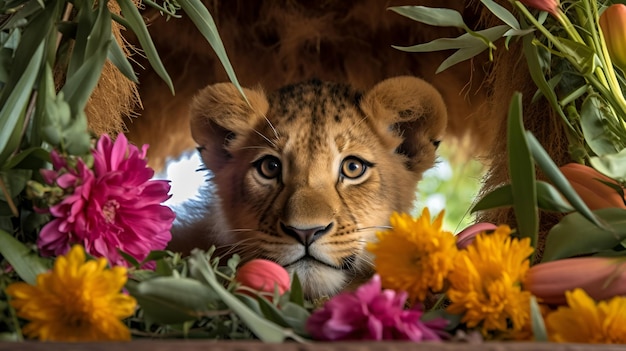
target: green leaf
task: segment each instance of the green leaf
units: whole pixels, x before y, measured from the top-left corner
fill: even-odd
[[[575,211],[563,198],[556,188],[554,188],[551,184],[541,181],[536,181],[537,195],[537,204],[540,209],[548,211],[565,212]],[[512,189],[511,184],[507,184],[493,190],[486,194],[471,208],[471,213],[478,211],[503,207],[510,206],[514,204]]]
[[[481,3],[493,13],[497,17],[505,23],[510,27],[514,29],[520,29],[520,25],[515,16],[505,8],[492,0],[481,0]]]
[[[514,204],[512,189],[510,184],[506,184],[495,189],[489,192],[482,197],[471,209],[471,213],[479,211],[509,206],[512,206]]]
[[[564,200],[562,195],[558,191],[557,189],[550,184],[542,181],[537,181],[536,185],[537,187],[537,203],[539,208],[543,210],[549,211],[562,212],[571,212],[575,210],[569,203]]]
[[[210,13],[200,0],[178,0],[178,3],[184,11],[189,17],[201,33],[207,40],[215,52],[226,72],[230,80],[238,90],[243,98],[248,101],[241,86],[240,85],[230,62],[214,21]]]
[[[111,43],[109,47],[108,55],[108,59],[116,66],[121,73],[134,83],[138,83],[138,79],[134,71],[132,66],[128,60],[123,50],[120,46],[118,42],[114,39],[111,33]]]
[[[22,127],[20,121],[23,121],[25,111],[30,99],[35,80],[39,71],[39,67],[42,61],[44,45],[41,41],[34,55],[30,59],[26,68],[23,72],[20,79],[14,87],[5,87],[2,91],[11,91],[10,95],[0,111],[0,153],[2,156],[0,159],[0,164],[4,164],[9,155],[7,151],[12,152],[12,149],[16,146],[14,137],[22,134],[16,128]]]
[[[530,237],[532,247],[536,246],[538,233],[538,218],[537,195],[534,164],[528,146],[525,136],[522,117],[522,97],[520,93],[514,93],[509,110],[507,131],[508,137],[507,143],[509,159],[509,174],[511,179],[512,191],[514,202],[513,208],[514,208],[518,231],[521,237]]]
[[[36,284],[37,276],[38,275],[47,271],[50,269],[49,261],[42,258],[32,251],[22,243],[3,230],[0,230],[0,253],[12,266],[20,277],[22,279],[29,284],[34,285]]]
[[[590,221],[580,213],[575,212],[566,216],[557,224],[551,229],[547,238],[544,252],[542,262],[547,262],[559,259],[583,255],[588,255],[612,249],[621,243],[626,237],[626,210],[615,208],[607,208],[594,211],[594,217],[600,218],[603,222],[607,223],[607,229],[598,226]]]
[[[50,152],[40,147],[30,147],[20,152],[14,156],[9,159],[1,169],[3,170],[7,170],[15,168],[32,168],[28,166],[30,166],[35,163],[38,164],[41,162],[50,162]]]
[[[279,325],[285,328],[290,327],[283,317],[281,312],[274,305],[270,303],[264,298],[261,297],[257,299],[260,309],[266,319]]]
[[[600,156],[608,154],[614,154],[618,151],[611,138],[612,133],[608,132],[606,126],[609,119],[616,118],[605,115],[609,112],[607,104],[602,102],[599,96],[591,95],[584,100],[580,109],[581,127],[585,140],[591,149],[596,155]]]
[[[435,73],[439,73],[456,64],[474,57],[490,47],[484,43],[483,39],[480,44],[478,42],[475,46],[466,48],[462,48],[458,50],[443,61],[437,69]],[[498,27],[494,27],[484,31],[479,31],[482,32],[488,31],[485,36],[488,40],[493,41],[491,38],[495,37],[498,38],[504,34],[505,30],[504,26],[500,26]]]
[[[488,48],[482,40],[468,33],[466,33],[454,38],[444,38],[436,39],[427,43],[425,43],[407,47],[397,46],[391,46],[394,48],[408,52],[428,52],[454,49],[471,48],[482,47],[481,52]],[[506,31],[507,26],[496,26],[491,28],[477,32],[493,41],[494,41],[501,37]]]
[[[571,133],[577,133],[564,113],[560,105],[556,94],[552,86],[548,82],[545,77],[540,59],[539,48],[533,44],[533,36],[529,35],[523,37],[523,50],[531,77],[534,82],[550,104],[552,108],[552,110],[557,112]]]
[[[535,161],[550,181],[568,201],[573,208],[598,227],[604,227],[604,225],[599,221],[572,187],[567,179],[562,173],[557,166],[534,136],[530,132],[526,132],[526,138],[533,157]]]
[[[71,107],[73,113],[78,118],[79,111],[83,111],[92,93],[99,81],[101,73],[107,58],[107,55],[111,41],[111,35],[102,35],[91,37],[94,32],[106,32],[110,33],[111,23],[111,17],[108,10],[104,10],[99,14],[89,37],[86,49],[84,54],[89,54],[77,69],[73,73],[68,72],[68,76],[65,84],[61,90],[64,94],[66,100]]]
[[[422,23],[434,26],[447,26],[461,28],[467,28],[462,16],[458,11],[446,8],[434,8],[423,6],[396,6],[387,8],[401,15]]]
[[[289,301],[294,303],[300,306],[304,306],[304,294],[301,283],[299,277],[297,273],[294,273],[292,278],[291,285],[289,293]]]
[[[12,199],[23,191],[26,186],[27,182],[31,179],[33,170],[21,169],[15,169],[7,172],[5,171],[0,172],[0,176],[2,179]],[[0,200],[6,201],[7,200],[4,195],[4,193],[0,191]]]
[[[124,18],[124,22],[120,23],[134,32],[151,65],[155,71],[169,87],[173,95],[174,93],[174,89],[172,81],[165,68],[158,54],[155,46],[151,38],[148,30],[137,8],[131,0],[117,0]]]
[[[279,343],[284,341],[287,336],[298,340],[297,336],[288,330],[282,328],[278,325],[258,315],[239,299],[224,288],[220,282],[218,282],[214,272],[210,266],[206,256],[202,251],[194,250],[191,255],[190,261],[190,269],[192,273],[202,278],[215,292],[230,309],[240,317],[255,335],[264,342],[272,342]]]
[[[211,311],[214,307],[218,305],[219,300],[209,287],[196,280],[187,278],[167,277],[157,277],[155,278],[143,281],[137,284],[130,289],[131,295],[139,301],[147,316],[156,323],[175,324],[198,319],[207,312]]]
[[[531,296],[530,302],[531,322],[532,329],[534,338],[534,341],[539,342],[547,342],[548,340],[547,334],[542,314],[539,305],[535,296]]]
[[[596,170],[605,175],[609,177],[617,180],[621,182],[626,182],[626,149],[622,149],[619,153],[613,154],[607,154],[602,156],[594,157],[590,157],[590,163]]]
[[[299,335],[306,337],[309,335],[306,329],[306,323],[310,315],[309,311],[301,305],[295,303],[289,302],[286,305],[282,306],[280,310],[282,314],[282,317],[289,326],[292,329]]]

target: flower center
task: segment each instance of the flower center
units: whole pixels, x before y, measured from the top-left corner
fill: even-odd
[[[120,204],[115,200],[108,200],[103,207],[102,212],[104,218],[107,223],[113,223],[115,219],[117,209],[118,210],[120,206]]]

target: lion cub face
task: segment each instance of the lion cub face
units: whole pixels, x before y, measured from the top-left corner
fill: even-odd
[[[224,83],[210,86],[198,94],[192,106],[192,134],[199,145],[204,163],[213,173],[220,210],[227,228],[221,228],[216,239],[220,245],[228,245],[245,259],[264,258],[277,262],[298,275],[308,296],[312,298],[335,294],[351,282],[371,273],[372,259],[365,250],[366,243],[375,238],[375,232],[388,224],[388,218],[393,211],[408,211],[412,206],[416,184],[425,170],[434,164],[436,145],[444,130],[446,121],[445,108],[439,94],[427,83],[412,77],[398,77],[381,82],[364,96],[342,85],[313,81],[287,87],[267,96],[260,90],[245,90],[249,104],[245,102],[233,85]]]

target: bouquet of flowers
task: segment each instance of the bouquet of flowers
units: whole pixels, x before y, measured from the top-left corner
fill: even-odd
[[[476,43],[484,50],[494,50],[496,39],[522,37],[531,71],[540,91],[562,117],[577,143],[572,150],[593,168],[579,163],[557,167],[534,137],[523,129],[520,94],[512,98],[508,121],[509,155],[512,181],[484,196],[472,211],[512,205],[520,227],[480,222],[456,234],[442,229],[443,212],[432,218],[427,208],[417,218],[395,212],[390,219],[390,229],[377,232],[378,241],[368,244],[375,270],[372,279],[353,290],[318,301],[306,301],[298,279],[273,262],[257,259],[242,264],[236,255],[226,261],[198,249],[187,257],[165,250],[175,214],[161,203],[168,198],[169,182],[155,179],[145,160],[147,146],[135,147],[121,133],[114,140],[106,134],[91,138],[85,132],[84,106],[95,81],[82,79],[102,63],[112,40],[106,36],[90,36],[82,30],[111,22],[107,2],[73,1],[79,10],[73,68],[67,70],[64,87],[58,92],[49,60],[56,37],[49,35],[35,44],[19,25],[19,19],[33,19],[39,32],[58,34],[50,19],[61,14],[61,5],[17,0],[2,6],[2,13],[20,13],[1,26],[2,59],[23,68],[8,76],[0,74],[2,83],[0,119],[0,325],[2,340],[98,341],[163,338],[259,339],[267,342],[323,340],[408,340],[416,342],[507,340],[613,343],[626,343],[626,277],[623,273],[626,205],[623,189],[626,105],[622,94],[624,29],[626,25],[626,6],[586,0],[561,5],[554,1],[511,1],[508,9],[490,0],[480,1],[506,24],[477,32],[467,27],[459,13],[444,9],[405,7],[391,9],[428,24],[461,26],[468,34],[404,49],[412,51],[458,48],[441,69],[477,54]],[[550,230],[541,261],[534,259],[538,228],[538,209],[565,213],[561,222]],[[139,33],[145,33],[131,0],[119,1],[123,16],[115,19]],[[212,26],[199,1],[177,1],[180,6],[210,34]],[[143,45],[154,64],[160,65],[145,35]],[[535,180],[535,163],[547,175],[549,182]],[[223,50],[213,35],[211,42],[221,54]],[[549,69],[557,62],[565,71]],[[78,89],[85,80],[90,89]],[[86,59],[88,51],[99,59]],[[163,12],[178,8],[164,5]]]

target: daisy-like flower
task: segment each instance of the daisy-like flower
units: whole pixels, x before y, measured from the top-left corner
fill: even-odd
[[[164,249],[171,238],[170,230],[174,217],[173,210],[161,204],[168,199],[170,186],[168,181],[151,179],[154,173],[145,160],[147,145],[140,150],[128,142],[124,135],[120,134],[114,143],[106,134],[101,137],[92,153],[94,160],[93,170],[88,167],[82,159],[69,160],[52,151],[53,170],[45,170],[41,172],[49,184],[55,184],[67,193],[62,201],[50,207],[49,212],[55,218],[43,227],[38,239],[38,246],[42,255],[57,256],[66,253],[72,244],[82,244],[88,253],[96,257],[105,257],[114,265],[129,265],[117,250],[119,249],[129,254],[139,261],[145,260],[150,251]]]
[[[375,275],[369,282],[361,286],[354,292],[345,292],[335,296],[320,309],[314,312],[307,321],[306,328],[314,339],[331,341],[342,340],[389,340],[438,341],[445,334],[444,329],[448,322],[444,319],[438,318],[426,322],[420,321],[423,313],[418,307],[408,310],[404,309],[407,296],[406,292],[398,292],[388,289],[381,291],[381,283],[379,275]]]
[[[503,225],[497,228],[493,234],[479,233],[474,242],[458,253],[454,262],[454,268],[448,277],[450,285],[447,295],[451,302],[447,309],[449,313],[462,315],[462,321],[471,328],[481,325],[483,334],[493,331],[506,331],[512,326],[512,331],[520,331],[529,319],[530,292],[522,290],[521,282],[529,268],[529,257],[533,250],[528,237],[521,240],[510,237],[510,227]]]
[[[442,230],[443,212],[441,212],[431,224],[429,209],[425,208],[419,218],[413,219],[407,214],[393,213],[390,219],[391,229],[387,231],[377,232],[378,242],[369,244],[367,249],[375,255],[374,262],[376,271],[381,277],[383,286],[390,289],[407,291],[411,300],[423,301],[429,292],[440,292],[443,288],[446,277],[453,267],[453,260],[457,252],[456,239],[452,233]]]
[[[557,342],[585,343],[626,344],[626,296],[616,296],[607,301],[600,301],[596,303],[582,288],[566,292],[567,306],[562,306],[546,316],[546,325],[550,339]]]
[[[86,261],[84,249],[76,244],[66,256],[58,256],[52,270],[39,275],[35,287],[23,282],[13,283],[5,290],[11,298],[10,303],[16,310],[19,317],[29,321],[22,330],[27,337],[44,341],[85,341],[130,340],[130,330],[122,323],[121,319],[131,316],[135,311],[136,302],[133,298],[120,292],[127,279],[127,268],[118,266],[107,270],[107,262],[104,258]]]

